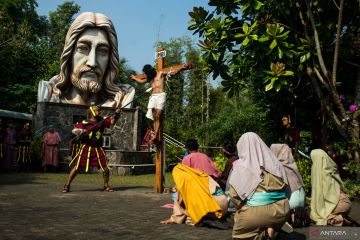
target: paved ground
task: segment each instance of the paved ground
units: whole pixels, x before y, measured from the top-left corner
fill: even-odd
[[[172,209],[161,208],[163,204],[171,203],[170,194],[155,194],[152,188],[118,186],[114,193],[104,193],[98,186],[74,183],[72,192],[65,194],[60,192],[62,185],[58,183],[41,180],[10,182],[0,178],[0,239],[14,239],[18,240],[25,239],[45,240],[50,239],[74,239],[78,240],[87,239],[147,239],[154,240],[161,239],[168,240],[207,239],[222,240],[231,239],[231,230],[220,230],[204,227],[192,227],[184,225],[161,225],[160,221],[169,217]],[[290,235],[281,235],[281,239],[304,239],[312,228],[303,228]],[[352,212],[352,216],[358,219],[360,218],[360,203],[355,203]]]

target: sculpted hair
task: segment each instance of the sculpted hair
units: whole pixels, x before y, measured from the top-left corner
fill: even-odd
[[[118,48],[117,35],[113,24],[109,18],[103,14],[90,12],[84,12],[77,17],[71,25],[66,36],[64,48],[60,59],[61,67],[60,75],[55,81],[55,85],[54,92],[62,95],[68,91],[72,83],[70,79],[71,73],[71,61],[73,52],[75,49],[76,42],[82,32],[88,28],[100,28],[106,32],[110,46],[110,56],[108,65],[104,75],[103,84],[100,93],[100,97],[104,100],[114,96],[118,92],[122,90],[124,92],[120,87],[115,84],[114,81],[117,77],[119,68],[119,63]]]

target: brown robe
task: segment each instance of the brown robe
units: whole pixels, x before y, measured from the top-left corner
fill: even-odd
[[[249,206],[245,204],[238,195],[233,187],[231,185],[230,188],[229,193],[234,203],[237,207],[237,210],[234,217],[233,235],[233,239],[260,239],[264,238],[268,227],[273,227],[275,231],[279,230],[288,218],[290,209],[289,206],[288,199],[283,199],[271,204],[260,206]],[[262,192],[285,191],[286,186],[281,179],[263,170],[263,180],[256,189],[257,192]]]
[[[53,166],[57,168],[59,160],[58,148],[61,141],[60,137],[58,133],[59,132],[54,131],[53,133],[49,132],[45,133],[44,137],[43,138],[43,158],[42,165],[43,167],[47,165]]]
[[[329,216],[328,215],[327,221],[328,225],[337,226],[343,226],[344,221],[344,217],[343,215],[347,216],[349,213],[351,209],[352,204],[350,200],[344,191],[340,190],[340,198],[338,203],[335,208]]]

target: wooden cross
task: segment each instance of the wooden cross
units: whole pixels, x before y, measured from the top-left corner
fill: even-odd
[[[165,145],[163,139],[164,117],[163,119],[164,114],[162,114],[160,120],[160,124],[158,132],[158,141],[156,155],[156,173],[155,188],[155,192],[160,193],[162,193],[164,188],[163,182],[164,182],[163,170],[164,151]],[[184,68],[184,64],[172,66],[170,67],[164,68],[165,62],[164,55],[159,54],[155,54],[161,56],[157,58],[157,72],[161,71],[165,73],[174,72],[178,73],[182,71],[183,70],[191,68],[191,64],[188,64],[186,68]],[[147,75],[143,74],[142,74],[135,75],[136,78],[145,79]],[[156,53],[163,52],[166,50],[163,48],[158,48]],[[177,74],[173,74],[171,75],[175,75]]]

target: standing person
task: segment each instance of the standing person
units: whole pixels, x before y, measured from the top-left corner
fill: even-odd
[[[78,172],[79,167],[85,167],[85,171],[88,172],[88,167],[96,167],[100,168],[103,172],[103,178],[104,186],[103,190],[106,192],[113,192],[113,189],[109,185],[109,181],[110,173],[109,169],[107,165],[107,159],[104,151],[102,147],[102,140],[104,129],[114,125],[120,116],[121,108],[117,108],[113,117],[102,117],[100,114],[100,107],[95,105],[89,107],[88,118],[80,123],[77,123],[72,131],[72,133],[80,137],[81,144],[80,149],[75,156],[71,162],[72,168],[69,175],[66,183],[63,188],[62,192],[66,193],[70,191],[70,185],[73,180]]]
[[[300,135],[300,131],[293,125],[292,124],[290,117],[290,115],[284,115],[282,118],[282,123],[285,128],[284,135],[284,143],[286,144],[292,149],[294,158],[297,159],[298,157],[298,151],[300,144],[300,139],[301,139]]]
[[[4,146],[5,150],[4,167],[4,170],[7,171],[11,170],[12,168],[14,157],[14,149],[16,142],[16,134],[15,125],[12,123],[8,123],[8,125],[5,132]]]
[[[219,184],[223,190],[224,191],[226,190],[226,186],[228,178],[232,169],[233,164],[237,159],[238,161],[238,157],[236,153],[236,147],[232,144],[230,143],[223,146],[222,151],[224,155],[227,159],[224,170],[221,175],[218,181]]]
[[[311,207],[310,218],[318,225],[331,225],[335,226],[352,225],[351,221],[346,218],[351,209],[352,204],[345,192],[344,186],[336,164],[322,149],[315,149],[310,152],[312,162],[311,175],[312,190],[311,195]]]
[[[241,136],[237,144],[237,148],[239,160],[234,163],[232,172],[229,177],[229,182],[230,186],[229,193],[233,203],[237,206],[237,210],[234,216],[233,239],[264,239],[268,230],[273,229],[278,232],[286,221],[289,215],[289,203],[286,197],[287,179],[284,168],[268,147],[256,133],[248,132]],[[276,234],[270,235],[271,240]]]
[[[61,138],[58,132],[52,127],[48,129],[48,130],[44,135],[42,141],[42,147],[43,153],[42,166],[45,173],[48,169],[48,167],[51,167],[53,172],[54,172],[58,165],[59,159],[59,147],[61,142]]]
[[[40,82],[38,92],[38,102],[56,102],[70,104],[89,105],[93,103],[105,107],[122,107],[126,105],[130,107],[130,102],[132,102],[135,92],[134,88],[127,84],[117,84],[118,79],[119,65],[118,43],[117,36],[114,25],[110,19],[102,13],[84,12],[79,15],[72,23],[66,35],[63,51],[60,58],[60,73],[49,80]]]
[[[18,140],[18,144],[17,165],[17,170],[22,171],[20,170],[29,171],[30,169],[30,165],[31,161],[30,154],[30,146],[32,139],[32,133],[30,129],[30,123],[25,123],[21,131],[19,133]]]
[[[148,82],[151,84],[151,95],[149,99],[148,105],[148,109],[146,117],[154,121],[153,127],[154,129],[154,134],[150,141],[150,143],[154,142],[157,138],[157,137],[161,122],[160,118],[161,119],[166,100],[165,85],[165,76],[168,74],[175,75],[181,71],[181,70],[189,68],[191,66],[188,64],[183,64],[181,67],[177,68],[173,71],[164,69],[165,70],[157,72],[150,64],[146,64],[143,68],[143,72],[147,78],[144,79],[138,78],[134,75],[129,76],[135,81],[142,84]]]

